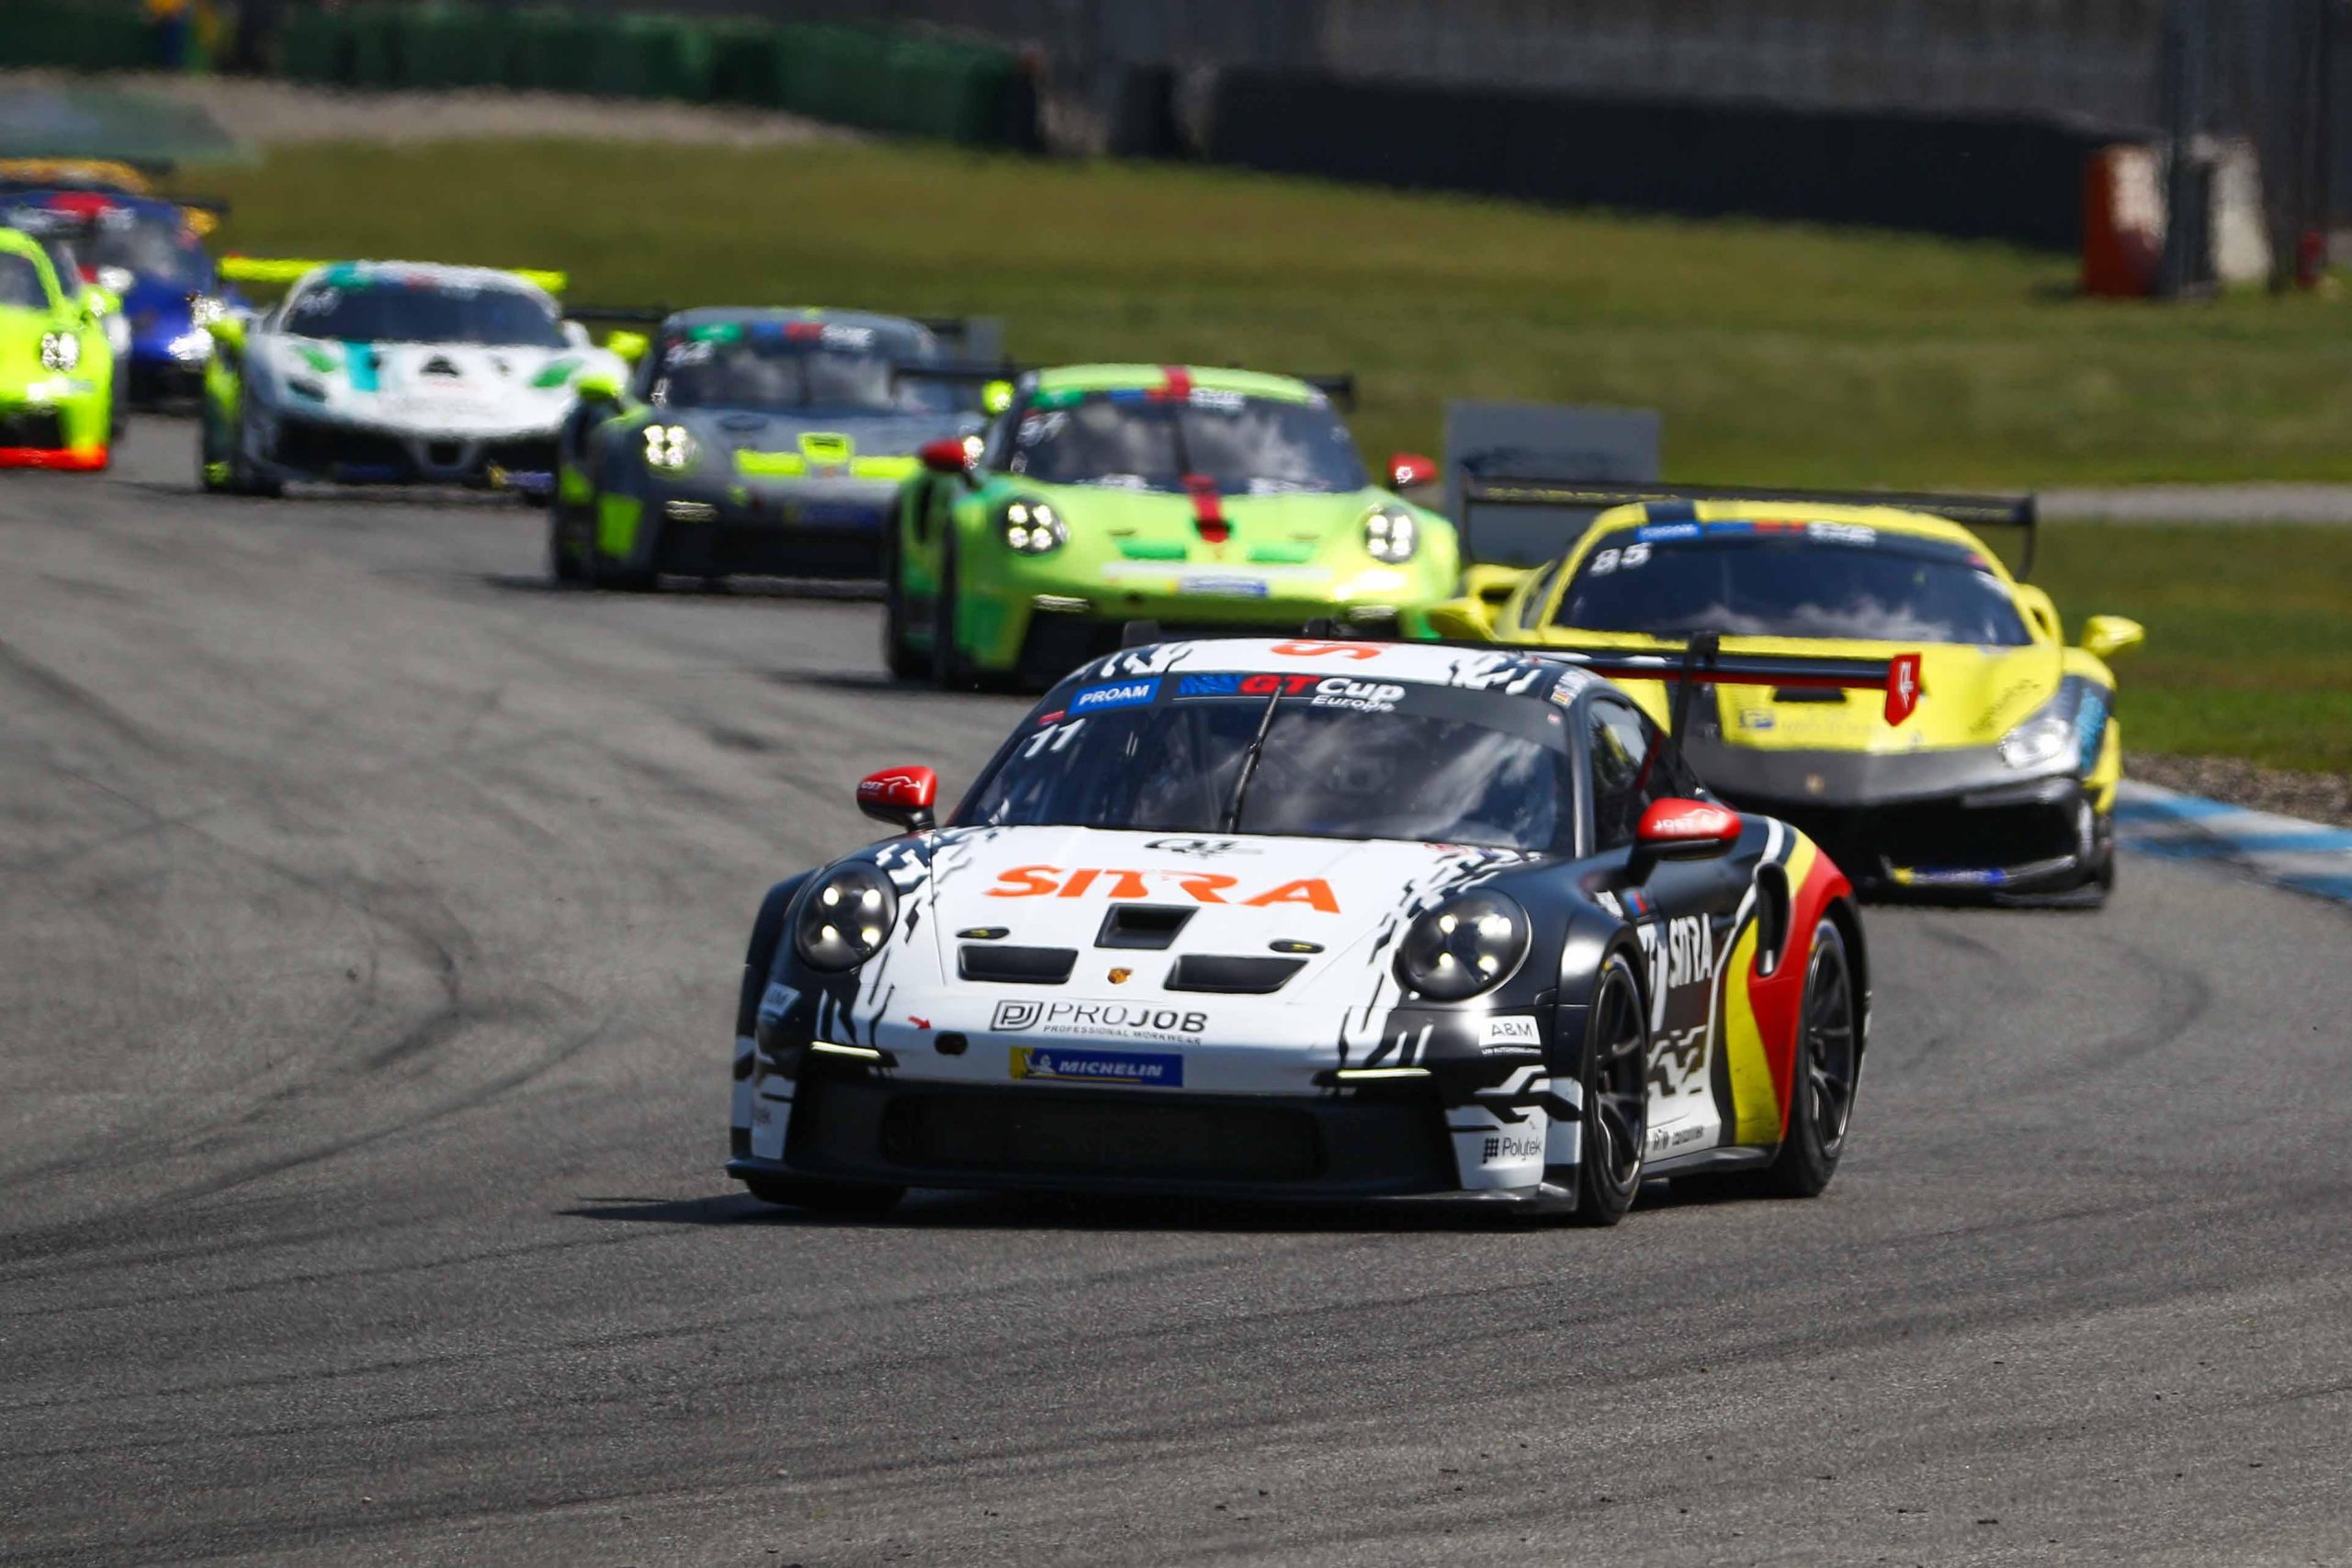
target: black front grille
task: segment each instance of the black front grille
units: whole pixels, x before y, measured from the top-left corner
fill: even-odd
[[[1078,955],[1076,950],[1041,947],[1004,946],[987,943],[965,943],[959,949],[958,975],[965,980],[1016,984],[1058,985],[1068,981]]]
[[[1784,807],[1773,809],[1815,840],[1849,877],[1866,878],[1878,874],[1883,864],[1905,867],[2013,867],[2073,854],[2077,849],[2075,807],[2068,801],[1970,808],[1950,800],[1832,812]]]
[[[65,445],[62,418],[54,410],[0,415],[0,446],[61,450]]]
[[[487,443],[482,448],[481,456],[485,465],[522,473],[553,473],[558,464],[556,441],[550,437]]]
[[[1302,958],[1185,954],[1179,958],[1164,984],[1168,990],[1240,995],[1265,995],[1278,990],[1306,964]]]
[[[909,1094],[894,1099],[881,1123],[882,1152],[892,1163],[933,1170],[1032,1174],[1045,1177],[1086,1175],[1175,1181],[1292,1182],[1317,1176],[1323,1162],[1315,1121],[1307,1112],[1293,1109],[1013,1098],[1001,1095]]]
[[[412,465],[404,444],[388,435],[298,418],[280,418],[273,456],[288,467],[317,473],[331,473],[339,468],[407,472]]]

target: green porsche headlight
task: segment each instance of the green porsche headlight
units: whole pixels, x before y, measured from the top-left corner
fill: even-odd
[[[1386,564],[1396,565],[1409,561],[1417,552],[1419,528],[1413,514],[1401,509],[1383,508],[1370,514],[1363,525],[1364,548],[1374,558]]]
[[[45,368],[59,372],[68,372],[77,367],[81,355],[81,344],[77,334],[67,332],[51,332],[43,334],[40,340],[40,360]]]
[[[1058,548],[1067,539],[1067,529],[1051,506],[1041,501],[1014,501],[1006,507],[1001,519],[1002,536],[1007,546],[1017,553],[1039,557]]]
[[[646,426],[644,432],[644,458],[648,467],[662,471],[679,471],[690,467],[697,455],[698,446],[690,431],[681,425],[658,423]]]

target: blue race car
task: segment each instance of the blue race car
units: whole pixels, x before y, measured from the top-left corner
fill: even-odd
[[[128,400],[143,404],[198,391],[213,344],[206,327],[237,302],[222,289],[212,259],[204,248],[192,210],[170,199],[109,190],[64,188],[14,190],[0,197],[0,225],[40,229],[68,228],[86,282],[95,283],[119,299],[129,336],[121,360]]]

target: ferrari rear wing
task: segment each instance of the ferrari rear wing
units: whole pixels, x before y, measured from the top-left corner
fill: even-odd
[[[328,260],[260,257],[233,254],[220,258],[216,265],[217,274],[226,281],[243,283],[264,288],[288,288],[313,269],[337,264]],[[568,285],[568,275],[560,271],[516,268],[495,268],[559,297]]]
[[[1461,522],[1466,535],[1476,537],[1470,516],[1477,507],[1544,507],[1579,514],[1587,525],[1602,511],[1626,504],[1668,505],[1679,502],[1725,502],[1888,507],[1941,517],[1970,528],[2007,527],[2022,530],[2024,544],[2016,575],[2022,581],[2031,572],[2038,534],[2038,501],[2034,495],[1978,495],[1910,491],[1849,491],[1760,486],[1721,486],[1539,479],[1472,474],[1464,475]]]

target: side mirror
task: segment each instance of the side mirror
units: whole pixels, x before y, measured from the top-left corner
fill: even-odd
[[[650,348],[650,340],[644,334],[625,331],[615,331],[608,334],[605,345],[606,350],[630,365],[639,364]]]
[[[573,390],[578,400],[583,404],[614,404],[621,399],[621,388],[610,375],[592,372],[581,376],[574,384]]]
[[[863,814],[910,833],[926,831],[934,826],[933,809],[938,782],[932,768],[917,766],[889,769],[868,775],[856,787],[856,801]]]
[[[1388,459],[1390,488],[1399,491],[1434,484],[1439,477],[1439,468],[1435,461],[1425,456],[1399,452]]]
[[[232,310],[208,322],[205,329],[217,343],[234,352],[242,352],[245,337],[246,319],[242,313]]]
[[[1651,862],[1704,860],[1726,854],[1737,841],[1744,826],[1737,813],[1714,804],[1681,798],[1665,798],[1652,803],[1645,810],[1635,831],[1635,859]]]
[[[1012,381],[1001,379],[988,382],[983,389],[981,402],[983,412],[991,416],[1004,412],[1012,403],[1015,389]]]
[[[593,340],[586,327],[576,321],[566,320],[561,322],[560,330],[566,344],[572,348],[582,349],[593,347]]]
[[[2084,626],[2080,645],[2085,651],[2102,660],[2110,659],[2120,653],[2138,647],[2145,641],[2145,628],[2139,623],[2127,617],[2102,615],[2089,617]]]
[[[946,475],[964,475],[970,468],[970,452],[964,436],[941,438],[924,444],[919,450],[919,458],[923,468],[932,473]]]

